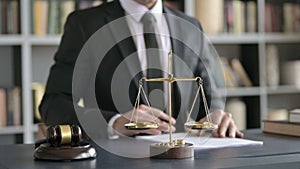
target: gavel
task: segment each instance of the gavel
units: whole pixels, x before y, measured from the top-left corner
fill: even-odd
[[[82,140],[82,133],[81,128],[77,125],[52,125],[54,126],[50,126],[47,128],[47,132],[46,141],[52,146],[59,147],[57,146],[65,145],[78,146]]]
[[[68,160],[75,160],[91,158],[95,158],[97,155],[96,149],[88,142],[83,141],[82,131],[80,127],[76,125],[54,125],[48,127],[46,131],[46,139],[38,140],[35,144],[34,154],[34,158],[38,160],[58,160],[63,161]]]

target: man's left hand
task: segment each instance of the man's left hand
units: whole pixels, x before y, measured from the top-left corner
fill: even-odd
[[[210,114],[212,121],[214,124],[218,124],[218,129],[215,129],[212,133],[214,137],[218,137],[223,138],[229,136],[227,137],[235,138],[233,137],[243,138],[244,134],[238,130],[232,117],[231,113],[225,112],[222,110],[218,110]],[[200,119],[200,123],[201,122],[207,121],[207,117]],[[200,131],[199,134],[202,135],[204,131]]]

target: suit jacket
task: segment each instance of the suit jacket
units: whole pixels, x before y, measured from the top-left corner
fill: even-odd
[[[109,3],[85,10],[76,11],[70,14],[65,25],[64,32],[61,42],[54,58],[56,62],[51,68],[46,88],[46,91],[40,106],[40,110],[43,122],[47,124],[79,124],[74,108],[73,101],[77,102],[79,98],[84,98],[85,108],[95,106],[89,102],[91,95],[95,95],[99,107],[103,112],[103,116],[107,121],[114,115],[119,112],[123,113],[133,108],[132,104],[118,105],[123,103],[115,103],[113,92],[114,91],[128,97],[131,103],[134,103],[138,89],[138,81],[142,76],[139,64],[136,53],[136,48],[134,43],[132,37],[125,38],[120,41],[117,40],[119,31],[130,32],[126,20],[122,20],[122,28],[108,25],[108,31],[104,37],[99,37],[99,41],[104,42],[107,40],[115,40],[116,44],[106,53],[100,64],[93,64],[98,61],[92,59],[86,62],[80,70],[85,70],[80,80],[83,83],[73,92],[72,88],[74,69],[80,53],[86,43],[99,29],[103,28],[113,21],[126,15],[118,0]],[[178,77],[185,77],[184,69],[188,68],[193,76],[201,76],[204,81],[205,93],[210,106],[212,95],[216,94],[214,85],[211,82],[208,71],[209,57],[205,57],[205,44],[203,36],[200,32],[201,26],[197,20],[187,16],[181,12],[164,7],[163,12],[171,17],[166,16],[170,31],[172,48],[174,55],[178,56],[179,63],[173,62],[174,75]],[[196,88],[192,85],[182,85],[178,84],[174,85],[173,91],[174,105],[173,107],[175,116],[185,113],[191,102],[190,95]],[[112,84],[114,82],[113,75],[118,68],[122,75],[122,79],[130,79],[129,87],[125,85],[120,84],[116,91]],[[197,118],[204,116],[204,107],[200,106],[197,112]],[[133,58],[131,63],[125,63],[121,69],[120,65],[129,55]],[[191,28],[199,31],[192,33],[187,30],[183,23],[192,25]],[[89,76],[95,72],[95,77]],[[220,102],[219,98],[213,102]],[[179,64],[183,61],[185,65]],[[201,98],[198,104],[201,105]],[[83,107],[80,111],[85,111]]]

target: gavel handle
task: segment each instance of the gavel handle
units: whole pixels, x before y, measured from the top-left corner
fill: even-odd
[[[35,149],[41,145],[42,144],[47,143],[47,140],[45,139],[39,139],[41,140],[37,140],[35,143]]]

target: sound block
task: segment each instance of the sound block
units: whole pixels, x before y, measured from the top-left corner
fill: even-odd
[[[170,159],[177,159],[190,158],[194,157],[194,151],[193,144],[189,143],[178,144],[174,144],[170,145],[169,143],[155,143],[150,145],[150,154],[151,158]]]
[[[97,153],[94,147],[88,143],[83,143],[78,146],[72,146],[66,145],[57,147],[51,146],[47,143],[44,143],[36,147],[34,151],[34,155],[35,159],[42,160],[58,160],[56,161],[63,160],[79,160],[91,158],[95,158],[97,155]]]

